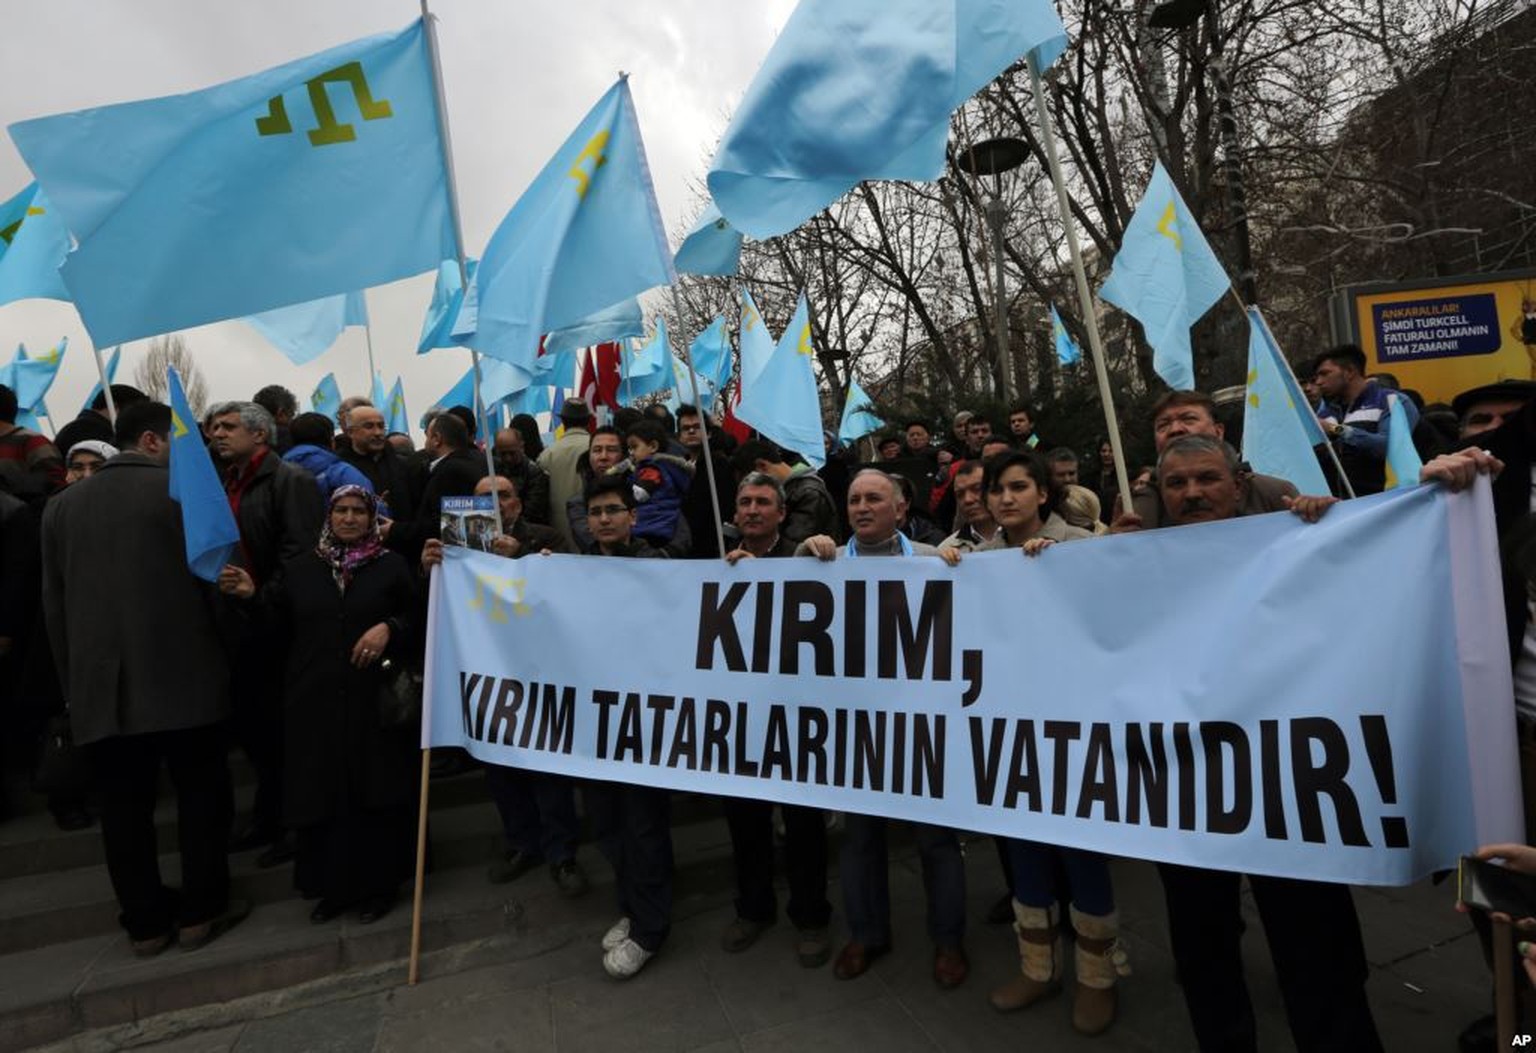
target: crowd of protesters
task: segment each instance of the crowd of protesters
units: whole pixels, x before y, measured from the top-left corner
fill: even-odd
[[[1314,522],[1338,499],[1252,472],[1236,455],[1210,396],[1171,391],[1151,411],[1155,465],[1132,467],[1130,495],[1117,493],[1110,442],[1082,452],[1048,445],[1027,405],[997,421],[965,410],[940,434],[917,418],[868,442],[872,457],[834,447],[820,471],[761,437],[738,440],[696,407],[621,409],[602,425],[580,399],[560,406],[558,436],[546,446],[532,417],[478,440],[473,411],[455,406],[427,415],[423,449],[386,430],[383,412],[360,397],[345,400],[336,420],[306,412],[279,386],[209,408],[200,423],[241,535],[229,563],[211,585],[188,571],[180,515],[167,490],[171,409],[124,385],[114,385],[115,423],[102,397],[50,440],[16,425],[16,397],[0,386],[0,704],[13,734],[5,763],[35,771],[61,828],[101,825],[110,877],[135,954],[199,948],[243,920],[251,905],[230,898],[229,854],[252,851],[260,868],[288,865],[317,925],[351,912],[366,924],[387,914],[410,879],[419,773],[416,727],[386,717],[378,699],[421,662],[427,581],[443,552],[439,511],[443,498],[491,495],[501,524],[490,550],[510,560],[557,552],[624,558],[939,558],[953,565],[974,552],[1014,548],[1031,558],[1096,537],[1285,510]],[[587,894],[580,814],[613,869],[620,917],[602,939],[602,965],[614,978],[634,977],[665,944],[672,916],[671,795],[665,790],[488,766],[483,773],[507,841],[487,879],[504,884],[542,870],[566,897]],[[1107,858],[1089,851],[996,838],[1006,886],[989,918],[1012,923],[1020,966],[989,993],[997,1010],[1023,1010],[1071,986],[1072,1025],[1091,1036],[1113,1024],[1116,984],[1129,973]],[[1536,558],[1536,383],[1504,382],[1464,393],[1448,408],[1413,406],[1414,438],[1429,455],[1422,478],[1459,489],[1493,472],[1521,742],[1536,722]],[[1250,875],[1298,1049],[1381,1049],[1365,991],[1367,962],[1349,889],[1324,883]],[[886,819],[846,816],[836,900],[850,937],[834,954],[828,817],[816,808],[779,806],[791,922],[799,964],[854,980],[893,946]],[[1160,865],[1181,994],[1202,1049],[1255,1049],[1255,1020],[1241,965],[1240,874]],[[1303,376],[1323,429],[1357,495],[1383,489],[1389,383],[1366,376],[1363,355],[1348,346],[1324,353]],[[966,982],[966,875],[958,831],[918,824],[913,831],[922,866],[934,983],[949,989]],[[736,916],[720,936],[725,951],[745,952],[776,919],[774,805],[734,797],[723,800],[736,865]],[[174,891],[160,874],[153,816],[162,766],[175,792],[182,875]],[[230,749],[247,757],[257,780],[251,809],[236,822]],[[449,755],[439,775],[474,766]]]

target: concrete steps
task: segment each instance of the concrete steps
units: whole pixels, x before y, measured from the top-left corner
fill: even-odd
[[[291,866],[257,870],[255,850],[231,856],[233,894],[256,904],[252,916],[230,934],[191,954],[172,949],[151,960],[135,959],[117,922],[117,908],[102,859],[99,829],[59,832],[45,811],[0,823],[0,1053],[57,1042],[84,1031],[130,1025],[167,1012],[216,1008],[235,999],[326,981],[353,984],[400,984],[411,938],[409,891],[391,914],[367,927],[350,915],[321,927],[308,922],[309,905],[293,892]],[[423,926],[424,974],[453,972],[489,955],[529,953],[528,945],[591,929],[598,934],[613,920],[612,875],[593,845],[583,842],[578,855],[594,884],[591,893],[575,902],[562,899],[544,871],[533,871],[508,886],[488,884],[484,870],[504,849],[500,825],[479,771],[432,782],[430,830],[434,871],[427,876]],[[712,798],[678,795],[673,810],[679,896],[728,903],[733,883],[728,831]],[[174,809],[167,801],[157,814],[164,875],[173,884],[179,868],[174,850]],[[236,789],[240,805],[249,798],[249,786]]]

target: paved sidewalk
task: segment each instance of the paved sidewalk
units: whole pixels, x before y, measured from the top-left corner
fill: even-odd
[[[838,982],[828,967],[805,971],[794,962],[794,929],[783,922],[742,955],[725,954],[718,935],[733,915],[727,895],[683,895],[666,949],[635,980],[615,983],[602,973],[598,940],[614,918],[603,889],[574,904],[540,897],[516,939],[480,949],[489,963],[405,987],[403,967],[332,980],[123,1028],[84,1034],[49,1049],[81,1053],[131,1048],[166,1053],[362,1053],[423,1050],[788,1051],[861,1048],[881,1051],[1014,1049],[1181,1050],[1193,1048],[1182,1001],[1173,979],[1156,870],[1145,863],[1116,863],[1116,883],[1135,975],[1122,983],[1120,1020],[1106,1036],[1085,1040],[1071,1031],[1069,995],[1013,1015],[996,1014],[986,1002],[987,991],[1017,967],[1009,930],[974,922],[967,939],[972,978],[957,991],[939,991],[931,980],[917,857],[908,850],[893,863],[892,888],[896,950],[858,981]],[[1387,1050],[1453,1050],[1457,1031],[1486,1008],[1488,981],[1468,925],[1450,909],[1451,889],[1424,884],[1410,889],[1356,891],[1373,969],[1370,994]],[[1258,920],[1251,912],[1245,952],[1265,1049],[1291,1049]],[[994,850],[983,839],[969,845],[970,917],[977,920],[1001,890]]]

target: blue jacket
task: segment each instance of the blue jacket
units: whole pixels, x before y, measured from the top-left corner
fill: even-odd
[[[343,460],[332,451],[308,444],[295,445],[283,456],[283,460],[305,470],[315,477],[323,496],[327,501],[335,490],[346,485],[360,486],[370,493],[375,493],[373,485],[359,469]],[[380,514],[386,518],[391,517],[387,508],[381,501]]]
[[[692,466],[682,458],[666,453],[659,453],[631,470],[629,480],[639,488],[642,473],[651,477],[652,485],[644,487],[649,491],[648,498],[638,505],[636,522],[631,535],[654,542],[658,547],[670,540],[675,532],[684,499],[692,482]]]

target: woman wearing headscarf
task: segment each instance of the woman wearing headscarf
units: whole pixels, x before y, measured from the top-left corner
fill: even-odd
[[[418,761],[418,728],[412,724],[396,726],[382,713],[381,698],[389,670],[417,662],[417,585],[404,558],[386,548],[380,535],[377,497],[360,486],[342,486],[331,495],[327,516],[315,550],[284,562],[284,573],[259,597],[262,614],[280,619],[290,636],[284,705],[285,753],[285,823],[298,832],[295,883],[306,898],[319,898],[310,920],[320,925],[355,907],[365,924],[388,914],[411,868]],[[226,568],[221,584],[235,596],[250,597],[254,591],[249,576],[237,567]]]

